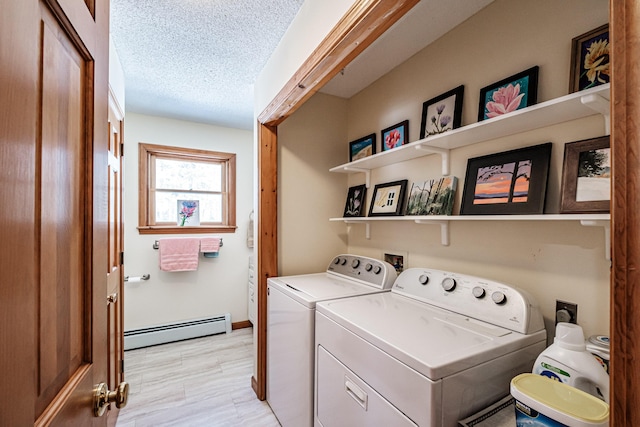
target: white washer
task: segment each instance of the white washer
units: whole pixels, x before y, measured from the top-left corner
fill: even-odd
[[[313,422],[313,410],[315,350],[314,337],[316,302],[332,299],[389,291],[397,276],[394,267],[383,261],[360,256],[344,254],[335,257],[325,272],[321,273],[271,278],[267,282],[267,399],[274,413],[283,427],[296,427],[311,426]]]
[[[327,427],[340,426],[390,426],[455,427],[458,421],[508,395],[510,379],[519,373],[530,372],[535,359],[546,346],[546,333],[541,313],[530,296],[511,286],[475,277],[430,269],[411,268],[399,275],[390,292],[318,303],[316,311],[316,378],[315,425]]]

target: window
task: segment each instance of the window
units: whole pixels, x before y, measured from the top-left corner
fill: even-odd
[[[139,143],[139,225],[138,229],[141,234],[170,234],[223,232],[235,232],[236,227],[235,208],[235,154],[202,150]],[[198,211],[199,225],[181,226],[178,205],[178,200],[198,200]]]

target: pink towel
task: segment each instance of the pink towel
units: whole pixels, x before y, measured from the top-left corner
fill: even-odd
[[[220,247],[220,243],[221,239],[216,237],[207,237],[209,238],[204,238],[200,239],[200,252],[218,252]]]
[[[198,266],[198,261],[200,240],[196,238],[169,238],[169,239],[159,239],[159,260],[160,270],[173,272],[180,271],[190,271],[197,270]]]

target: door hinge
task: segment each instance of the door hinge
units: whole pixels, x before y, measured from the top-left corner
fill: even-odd
[[[124,251],[120,252],[120,265],[123,266],[124,264],[124,252],[122,252]]]
[[[121,360],[120,363],[121,367],[120,372],[123,374],[125,370],[124,365],[125,361],[123,360]]]
[[[124,156],[124,144],[122,141],[120,144],[120,156]]]

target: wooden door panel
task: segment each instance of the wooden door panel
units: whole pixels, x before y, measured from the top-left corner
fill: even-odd
[[[38,390],[37,413],[41,413],[89,358],[86,325],[90,324],[86,317],[88,300],[85,296],[90,294],[85,287],[89,280],[85,247],[87,224],[87,150],[89,146],[86,116],[88,112],[86,102],[90,67],[56,20],[48,11],[44,9],[42,24],[41,73],[41,139],[36,154],[40,163],[39,196],[36,200],[36,211],[39,218],[38,234],[39,284],[38,361],[37,374]]]
[[[103,131],[107,118],[108,66],[108,0],[23,0],[19,2],[3,2],[0,18],[0,115],[0,175],[3,184],[0,188],[0,269],[3,273],[0,300],[4,302],[0,311],[1,328],[0,367],[4,375],[0,391],[0,425],[63,425],[104,426],[107,418],[94,418],[92,391],[97,383],[107,380],[106,357],[107,314],[105,307],[107,261],[106,246],[107,188],[107,134]]]

